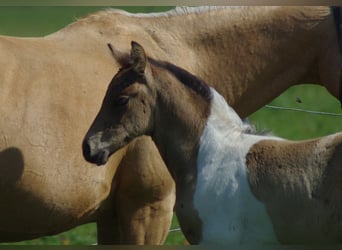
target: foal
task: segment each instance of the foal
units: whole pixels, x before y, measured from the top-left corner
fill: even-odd
[[[342,160],[342,133],[335,134],[318,139],[307,141],[294,142],[274,137],[253,135],[249,126],[243,124],[240,118],[228,105],[222,96],[199,79],[182,69],[167,62],[158,61],[146,57],[144,50],[139,44],[132,42],[131,55],[127,62],[114,77],[109,86],[98,114],[83,142],[83,153],[86,160],[99,165],[105,164],[110,156],[135,138],[142,135],[150,135],[156,144],[168,168],[176,183],[176,211],[184,236],[193,244],[206,243],[224,244],[247,243],[257,244],[278,242],[285,243],[295,243],[338,242],[342,240],[342,200],[341,164]]]

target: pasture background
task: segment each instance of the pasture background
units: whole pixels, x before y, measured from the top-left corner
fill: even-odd
[[[42,36],[54,32],[88,13],[104,9],[107,7],[0,7],[0,35],[25,36]],[[249,117],[251,123],[262,129],[270,130],[276,135],[291,139],[306,139],[325,135],[336,132],[342,131],[342,116],[330,116],[316,115],[291,111],[276,110],[264,107]],[[272,105],[336,113],[341,114],[341,108],[339,103],[335,98],[331,97],[325,89],[319,86],[311,85],[302,85],[291,88],[270,103]],[[77,245],[92,244],[96,242],[96,228],[95,224],[88,224],[55,236],[44,237],[30,241],[25,241],[11,244],[32,245]],[[119,7],[132,12],[155,12],[170,9],[170,7],[138,6],[140,7]],[[180,232],[170,232],[165,244],[178,245],[186,243],[184,238]],[[178,226],[176,219],[174,219],[172,228],[177,228]]]

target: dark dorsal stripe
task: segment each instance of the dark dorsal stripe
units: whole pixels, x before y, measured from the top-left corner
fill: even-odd
[[[162,68],[166,70],[175,76],[181,83],[190,88],[203,97],[205,100],[210,101],[212,97],[211,90],[210,92],[210,87],[201,79],[192,74],[184,69],[177,66],[171,63],[164,61],[158,61],[151,58],[148,58],[149,62],[153,65]]]

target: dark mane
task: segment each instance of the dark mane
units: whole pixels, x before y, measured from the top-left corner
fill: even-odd
[[[177,66],[171,63],[164,61],[158,61],[151,58],[148,58],[149,62],[153,65],[165,69],[171,73],[182,83],[193,90],[204,98],[209,101],[211,100],[212,96],[210,89],[210,87],[201,79],[192,74],[184,69]]]

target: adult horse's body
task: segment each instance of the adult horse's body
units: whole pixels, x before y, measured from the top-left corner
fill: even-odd
[[[100,12],[80,20],[53,34],[42,38],[26,38],[0,37],[0,114],[2,118],[0,124],[0,241],[17,241],[57,233],[83,223],[94,221],[98,222],[99,243],[141,243],[157,244],[163,242],[171,220],[174,197],[174,185],[152,141],[147,137],[135,141],[114,155],[106,168],[98,169],[83,161],[79,147],[82,137],[95,113],[100,100],[114,69],[120,65],[114,61],[105,44],[110,41],[118,51],[128,51],[130,40],[138,40],[158,59],[170,60],[212,83],[223,94],[242,117],[251,113],[292,85],[307,82],[323,84],[335,98],[339,96],[340,56],[333,18],[328,7],[301,7],[262,7],[186,9],[159,15],[134,15],[113,11]]]
[[[22,38],[0,37],[0,58],[1,72],[0,113],[2,118],[0,125],[0,241],[18,241],[61,232],[87,222],[97,221],[99,243],[109,243],[162,244],[168,231],[174,205],[173,183],[168,174],[158,153],[148,138],[140,140],[117,154],[107,168],[99,169],[85,162],[80,149],[83,134],[95,110],[91,107],[99,103],[89,101],[90,96],[101,98],[101,89],[106,87],[100,82],[108,80],[109,74],[116,65],[105,43],[110,38],[102,38],[90,25],[83,30],[69,28],[44,38]],[[119,165],[135,165],[137,169],[122,168],[121,172],[128,171],[117,183],[113,178]],[[150,166],[151,173],[139,171],[139,164]],[[120,220],[117,220],[116,214],[120,214]],[[103,58],[103,54],[107,54],[107,58]]]
[[[109,86],[99,112],[84,139],[83,152],[86,159],[99,165],[105,164],[111,155],[137,137],[143,135],[150,135],[155,143],[176,183],[176,210],[183,233],[191,243],[230,244],[259,244],[279,242],[297,244],[320,243],[340,243],[342,239],[342,191],[341,187],[342,147],[342,132],[313,140],[295,142],[269,136],[252,135],[250,127],[245,125],[232,108],[228,106],[223,97],[199,79],[175,65],[146,57],[143,48],[138,44],[133,42],[130,60],[114,77]]]

